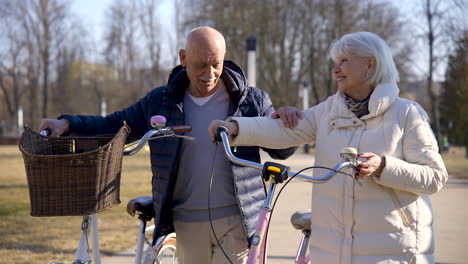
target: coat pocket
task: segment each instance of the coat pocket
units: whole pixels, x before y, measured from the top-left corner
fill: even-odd
[[[406,227],[410,227],[413,222],[414,224],[414,220],[411,216],[411,214],[406,212],[400,200],[394,190],[390,188],[386,187],[385,188],[385,189],[389,194],[402,221],[404,226]]]

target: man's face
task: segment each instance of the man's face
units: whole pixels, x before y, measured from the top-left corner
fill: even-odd
[[[185,67],[190,81],[190,85],[189,90],[192,95],[196,97],[204,97],[213,94],[215,91],[220,77],[222,73],[223,67],[224,55],[225,53],[223,49],[219,49],[213,48],[208,50],[202,47],[193,47],[189,50],[181,50],[179,54],[180,55],[181,65]]]

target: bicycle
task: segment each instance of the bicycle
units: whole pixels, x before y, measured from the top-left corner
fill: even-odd
[[[270,220],[276,201],[276,199],[273,203],[273,199],[277,185],[285,182],[285,184],[278,194],[277,199],[284,187],[294,178],[312,183],[324,183],[339,173],[354,177],[353,175],[342,172],[340,170],[347,167],[356,168],[359,163],[357,159],[357,149],[346,147],[340,151],[340,155],[345,161],[338,163],[334,168],[330,168],[315,166],[309,168],[319,168],[328,169],[331,171],[322,177],[314,177],[302,174],[300,173],[306,169],[296,172],[291,171],[289,167],[273,162],[266,162],[263,164],[241,159],[233,155],[229,141],[228,128],[221,126],[216,130],[215,137],[215,141],[223,144],[224,150],[226,155],[230,161],[236,164],[262,170],[262,176],[265,181],[271,180],[265,201],[262,207],[253,237],[251,243],[247,264],[267,264],[266,254],[268,243],[268,232]],[[302,231],[302,236],[295,259],[295,263],[300,264],[306,264],[310,262],[307,252],[311,230],[311,211],[297,211],[291,218],[292,225],[297,229]]]
[[[137,243],[135,249],[135,264],[152,264],[177,263],[176,254],[176,234],[172,233],[158,238],[154,244],[146,238],[146,234],[154,232],[154,225],[147,227],[147,222],[152,220],[155,216],[152,197],[148,196],[142,196],[129,201],[127,205],[127,213],[133,217],[137,217],[140,221],[140,225],[137,238]],[[98,223],[98,215],[95,213],[88,215],[84,215],[81,225],[80,239],[73,264],[91,264],[93,259],[96,264],[101,264],[101,259],[99,246]],[[153,128],[147,132],[141,139],[128,145],[124,148],[123,155],[126,156],[133,155],[139,152],[149,140],[153,140],[165,137],[178,137],[192,140],[193,138],[187,136],[179,135],[191,131],[191,126],[176,126],[166,127],[166,119],[162,116],[153,116],[150,121]],[[93,256],[91,259],[88,239],[91,235],[92,241],[92,252]],[[50,131],[44,130],[39,133],[43,136],[50,134]],[[53,262],[50,264],[64,264],[57,262]]]
[[[177,263],[176,254],[176,233],[171,233],[165,236],[159,237],[154,245],[146,238],[145,233],[154,231],[154,225],[146,227],[147,222],[151,220],[155,216],[153,204],[153,198],[149,196],[142,196],[130,200],[127,205],[127,211],[130,216],[137,216],[140,221],[140,227],[137,242],[136,249],[135,264],[163,263]],[[178,137],[193,140],[192,137],[177,135],[183,133],[190,132],[191,128],[188,126],[179,126],[165,127],[166,121],[165,117],[161,116],[153,116],[151,119],[151,124],[155,129],[150,130],[138,141],[136,146],[130,149],[124,150],[124,155],[132,155],[140,151],[149,140],[166,137]],[[146,250],[143,249],[145,243],[147,246]]]

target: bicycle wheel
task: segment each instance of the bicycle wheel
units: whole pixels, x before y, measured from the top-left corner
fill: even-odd
[[[175,264],[177,263],[176,252],[176,238],[171,237],[166,239],[160,249],[157,253],[157,258],[159,262],[161,264]],[[154,262],[157,263],[159,263],[158,262]]]

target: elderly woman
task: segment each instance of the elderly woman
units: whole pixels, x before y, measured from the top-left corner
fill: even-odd
[[[356,264],[377,263],[435,263],[434,248],[433,217],[431,203],[428,196],[440,190],[447,180],[447,173],[430,126],[427,114],[417,103],[399,98],[398,75],[389,47],[381,38],[371,32],[357,32],[345,35],[330,45],[330,56],[336,63],[332,73],[338,85],[337,93],[318,105],[299,113],[296,108],[288,107],[279,109],[272,117],[246,118],[231,117],[226,121],[214,120],[208,129],[211,136],[217,126],[224,125],[230,130],[233,145],[258,145],[271,148],[282,148],[307,143],[315,143],[316,148],[315,165],[332,167],[340,161],[339,152],[342,147],[355,147],[362,162],[354,171],[361,184],[357,184],[354,179],[339,174],[328,182],[314,186],[312,202],[313,213],[310,255],[312,263],[352,263]],[[325,172],[316,170],[314,176],[320,176]]]

